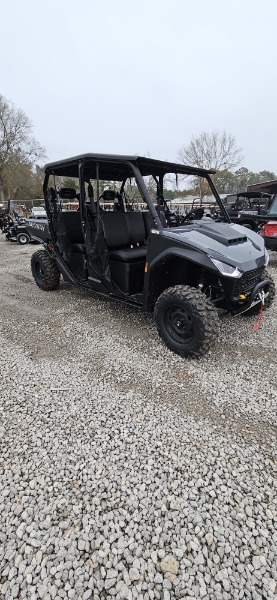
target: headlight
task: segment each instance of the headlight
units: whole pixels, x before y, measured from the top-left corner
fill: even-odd
[[[243,273],[238,267],[230,265],[219,260],[211,256],[209,256],[210,259],[217,268],[223,275],[236,278],[240,278],[241,277]]]
[[[269,262],[269,254],[266,248],[265,249],[265,266],[267,266]]]

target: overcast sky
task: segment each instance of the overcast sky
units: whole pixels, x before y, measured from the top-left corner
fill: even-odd
[[[276,65],[277,38],[276,34],[277,0],[46,0],[10,0],[1,6],[1,78],[0,93],[26,112],[34,126],[34,135],[46,148],[49,161],[88,152],[150,155],[154,158],[176,160],[178,150],[201,131],[226,130],[235,135],[245,157],[242,165],[254,171],[271,170],[277,173],[277,130],[276,107],[277,88]]]

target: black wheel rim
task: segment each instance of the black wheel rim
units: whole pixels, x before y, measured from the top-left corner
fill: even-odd
[[[193,339],[195,330],[193,320],[191,315],[183,306],[173,305],[166,309],[164,320],[166,328],[169,334],[176,342],[181,343],[189,343]]]
[[[44,281],[44,269],[42,265],[39,261],[36,261],[35,264],[35,275],[37,280],[41,283],[45,282]]]

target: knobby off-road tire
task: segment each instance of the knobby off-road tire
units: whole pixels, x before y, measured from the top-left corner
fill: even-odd
[[[19,233],[17,237],[17,241],[20,245],[24,245],[30,242],[30,236],[26,233]]]
[[[156,303],[154,312],[157,329],[159,334],[169,349],[183,357],[198,357],[204,355],[215,343],[217,339],[219,328],[219,317],[216,309],[203,293],[198,290],[188,286],[178,285],[164,291],[159,297]]]
[[[270,280],[269,293],[268,297],[265,301],[264,310],[268,309],[272,305],[275,295],[275,286],[274,282],[272,278],[266,270],[262,273],[261,280],[262,281],[266,279]],[[260,309],[260,303],[259,303],[244,313],[242,313],[242,315],[249,316],[258,314]]]
[[[31,262],[32,273],[36,283],[40,288],[46,291],[55,290],[59,286],[60,278],[60,274],[55,260],[49,256],[45,250],[39,250],[32,255]]]

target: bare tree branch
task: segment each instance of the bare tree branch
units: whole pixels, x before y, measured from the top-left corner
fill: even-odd
[[[205,132],[201,132],[199,136],[192,136],[189,144],[181,148],[178,153],[178,159],[181,163],[206,169],[225,170],[231,170],[240,165],[244,157],[241,154],[242,149],[237,147],[236,139],[233,135],[226,132],[221,133],[215,131],[211,133]]]
[[[13,104],[0,94],[0,194],[4,192],[6,181],[11,181],[12,173],[21,165],[25,164],[33,168],[37,162],[46,156],[45,150],[32,135],[33,125],[23,110],[16,108]]]

